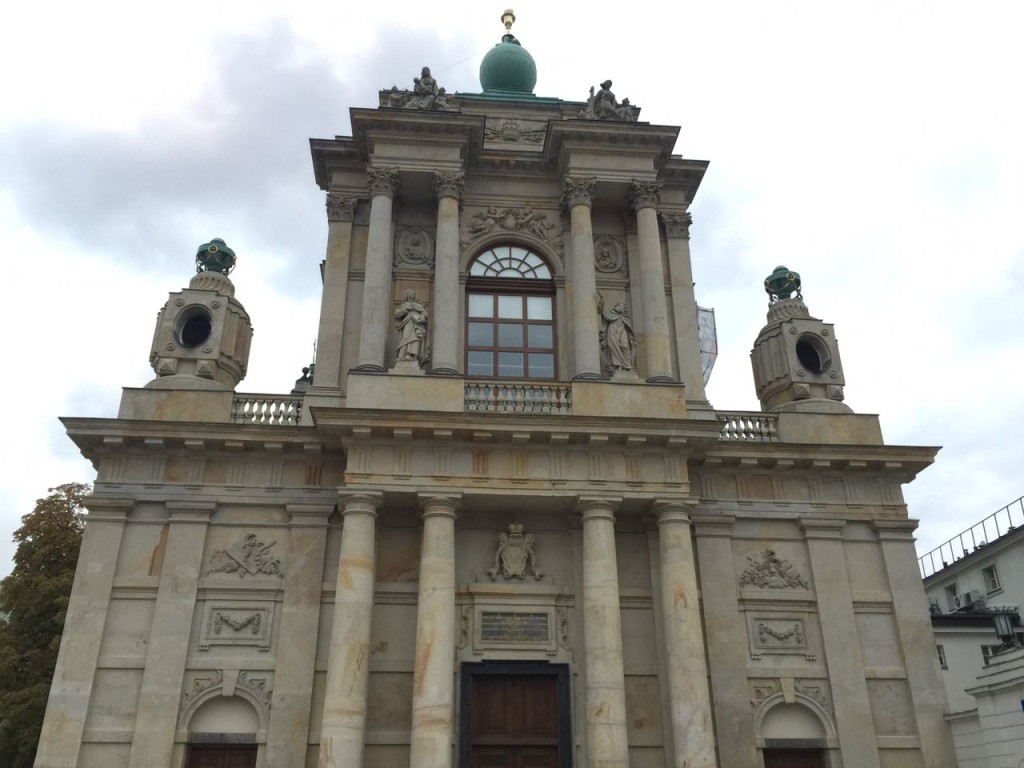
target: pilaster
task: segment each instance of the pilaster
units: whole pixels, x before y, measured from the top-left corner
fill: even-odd
[[[333,504],[288,504],[286,508],[290,518],[288,567],[284,579],[284,595],[275,664],[275,682],[266,748],[266,765],[284,768],[304,768],[306,763],[311,701],[324,569],[324,559],[328,519],[335,508]]]
[[[619,498],[581,498],[577,506],[583,525],[583,613],[586,676],[586,729],[588,764],[592,768],[626,768],[629,764],[618,574],[615,543],[614,514],[622,502]]]
[[[716,728],[718,735],[718,757],[720,765],[732,768],[759,768],[754,728],[746,670],[749,654],[743,618],[739,610],[737,576],[734,565],[732,540],[735,517],[731,515],[716,515],[700,512],[691,515],[696,537],[708,658]]]
[[[170,764],[174,744],[176,725],[206,536],[210,518],[216,507],[213,502],[170,501],[165,504],[170,514],[167,539],[154,611],[129,760],[129,768],[149,768]]]
[[[334,611],[320,739],[319,768],[345,768],[362,766],[366,718],[368,667],[375,570],[375,532],[377,512],[382,502],[382,495],[377,493],[360,493],[342,497],[341,504],[344,520],[336,586]]]
[[[434,187],[438,200],[437,227],[434,286],[432,349],[431,356],[432,373],[438,374],[457,375],[462,367],[458,350],[459,326],[461,318],[461,294],[459,280],[459,230],[460,224],[459,203],[463,190],[465,173],[461,171],[435,172]]]
[[[357,370],[372,371],[385,371],[386,334],[390,326],[392,266],[392,221],[393,199],[398,190],[399,174],[396,168],[367,168],[371,201],[359,352]]]
[[[657,207],[660,201],[661,184],[635,181],[631,185],[630,200],[636,213],[638,243],[640,256],[641,290],[644,306],[644,351],[646,366],[646,381],[654,383],[671,383],[676,381],[672,374],[672,364],[670,348],[670,337],[665,290],[665,281],[657,216]]]
[[[804,518],[800,522],[807,543],[829,677],[835,707],[836,725],[842,755],[857,755],[858,765],[864,768],[879,768],[880,762],[863,661],[852,598],[842,540],[845,521],[821,518]]]
[[[655,504],[659,534],[662,619],[665,642],[674,752],[673,768],[716,768],[714,739],[703,630],[701,624],[693,549],[690,530],[689,505],[681,502],[663,502]]]
[[[593,190],[596,183],[596,179],[566,177],[563,200],[570,213],[571,238],[570,257],[571,281],[570,285],[573,322],[574,379],[596,379],[601,377],[597,291],[591,211]]]
[[[689,242],[689,229],[692,222],[692,216],[686,211],[678,213],[661,212],[661,216],[666,231],[672,302],[675,325],[675,342],[681,381],[685,384],[687,401],[707,403],[701,361],[698,319],[698,308],[695,296]]]
[[[90,496],[85,501],[88,515],[78,559],[74,583],[65,617],[65,626],[76,630],[63,633],[43,723],[35,764],[40,768],[73,768],[78,765],[78,758],[90,702],[119,550],[127,516],[134,503],[130,499]]]
[[[455,521],[460,503],[459,494],[442,496],[420,495],[423,522],[416,635],[416,646],[412,708],[412,728],[410,750],[410,764],[412,768],[450,768],[453,760],[452,739],[454,719],[455,609]]]
[[[325,394],[340,394],[341,380],[341,361],[351,248],[351,242],[354,212],[359,200],[332,192],[327,194],[326,203],[328,223],[328,239],[324,270],[321,309],[317,340],[314,381],[314,388],[326,390]]]

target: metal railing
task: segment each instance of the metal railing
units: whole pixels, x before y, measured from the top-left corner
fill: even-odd
[[[299,397],[265,394],[242,394],[234,396],[232,403],[231,423],[276,425],[293,426],[300,424],[303,399]]]
[[[571,414],[571,384],[525,384],[494,382],[466,381],[464,390],[465,394],[464,405],[466,411],[485,411],[514,413]]]
[[[985,548],[997,539],[1024,524],[1024,495],[919,558],[919,566],[923,578],[927,578],[967,556]]]
[[[724,412],[718,411],[716,416],[721,425],[719,439],[725,441],[768,442],[777,442],[779,438],[777,427],[778,415],[758,412]]]

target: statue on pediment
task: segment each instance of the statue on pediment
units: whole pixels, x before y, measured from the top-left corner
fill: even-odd
[[[421,77],[415,77],[413,90],[399,90],[395,85],[386,95],[382,94],[382,106],[397,108],[440,111],[451,111],[456,108],[447,101],[449,97],[443,87],[439,87],[436,80],[431,74],[429,67],[422,67]]]
[[[585,119],[633,122],[637,121],[637,109],[631,105],[628,98],[619,103],[611,90],[612,80],[606,80],[601,83],[600,89],[595,94],[595,87],[591,87],[586,107],[582,114]]]

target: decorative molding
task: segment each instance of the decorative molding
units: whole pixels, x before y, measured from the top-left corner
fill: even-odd
[[[213,689],[223,685],[223,672],[220,670],[215,670],[204,676],[197,676],[193,679],[191,688],[185,692],[182,698],[181,711],[187,711],[191,705]]]
[[[408,266],[423,268],[433,268],[434,264],[435,252],[433,235],[427,227],[420,225],[412,225],[399,229],[396,235],[393,258],[393,266],[398,267]]]
[[[465,173],[462,171],[437,171],[434,173],[433,186],[436,195],[439,199],[445,197],[453,197],[460,200],[464,191]]]
[[[689,230],[692,223],[692,217],[690,213],[686,212],[675,214],[662,212],[661,217],[665,227],[667,238],[679,238],[689,240],[690,236]]]
[[[196,673],[193,678],[191,687],[183,694],[179,714],[179,726],[187,727],[196,710],[207,700],[220,696],[230,697],[239,695],[250,702],[257,711],[261,730],[268,728],[272,697],[272,690],[269,683],[270,679],[268,673],[232,670],[225,669]]]
[[[556,607],[556,613],[558,633],[558,642],[559,646],[566,650],[571,650],[571,646],[569,640],[569,631],[568,610],[563,606]]]
[[[804,656],[806,660],[815,660],[815,655],[811,651],[805,625],[803,619],[788,617],[758,616],[748,616],[748,623],[751,659],[758,660],[764,655],[784,654]]]
[[[265,673],[256,673],[245,671],[241,671],[238,676],[237,685],[241,685],[248,689],[252,696],[262,703],[268,711],[271,707],[272,697],[272,690],[269,686],[269,680]]]
[[[491,580],[495,580],[499,573],[506,579],[515,579],[524,580],[528,569],[532,572],[535,580],[539,580],[543,574],[537,567],[534,549],[535,535],[531,533],[523,533],[523,524],[509,523],[507,532],[498,533],[498,543],[495,554],[493,567],[487,572]]]
[[[741,574],[739,582],[740,586],[754,586],[767,589],[809,589],[808,584],[794,566],[788,561],[778,558],[774,550],[766,549],[754,556],[747,556],[749,564]]]
[[[549,221],[545,213],[539,212],[530,207],[507,207],[500,210],[495,206],[490,206],[484,211],[477,211],[469,220],[459,244],[464,247],[476,240],[498,230],[527,233],[559,249],[563,246],[560,227]]]
[[[519,121],[511,115],[507,115],[497,128],[486,126],[484,130],[485,141],[496,142],[542,144],[546,135],[546,128],[532,129],[523,129]]]
[[[370,167],[366,169],[371,197],[381,195],[392,198],[396,195],[398,189],[399,179],[399,172],[397,168],[389,167]]]
[[[326,203],[327,217],[329,222],[353,222],[355,210],[358,203],[358,198],[352,197],[344,197],[336,193],[330,192],[326,194]]]
[[[263,575],[283,577],[279,559],[273,557],[269,550],[276,544],[276,540],[264,545],[255,534],[250,533],[245,535],[242,541],[231,548],[215,550],[210,559],[209,566],[205,574],[220,573],[233,573],[242,578],[248,575],[253,576]]]
[[[830,697],[827,695],[825,687],[815,681],[813,683],[797,680],[795,686],[795,692],[813,701],[826,711],[830,717],[834,720],[835,716],[834,711]]]
[[[591,208],[592,204],[593,193],[596,183],[596,178],[565,177],[565,187],[562,198],[563,205],[570,210],[577,205],[585,205]]]
[[[204,610],[203,631],[198,646],[199,651],[207,651],[212,645],[235,646],[255,646],[261,651],[270,651],[272,639],[273,605],[265,605],[215,603],[207,602]]]
[[[627,247],[625,239],[607,234],[597,234],[593,236],[595,265],[596,271],[599,273],[629,277],[629,271],[627,255]]]
[[[634,209],[638,211],[647,207],[657,208],[660,203],[660,196],[663,184],[656,182],[644,182],[633,180],[630,186],[629,197],[630,203]]]

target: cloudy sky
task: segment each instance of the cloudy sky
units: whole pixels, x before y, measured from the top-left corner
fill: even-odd
[[[611,77],[616,93],[641,107],[643,121],[683,126],[676,152],[712,162],[692,210],[694,269],[699,302],[717,311],[720,354],[708,393],[720,410],[757,408],[747,355],[767,309],[761,280],[779,263],[800,271],[811,313],[836,324],[847,380],[847,403],[859,413],[879,413],[888,443],[944,446],[936,463],[905,489],[923,552],[1024,494],[1024,400],[1022,390],[1024,303],[1024,53],[1019,41],[1024,9],[1019,2],[952,3],[939,0],[670,3],[635,0],[627,4],[520,0],[515,33],[538,62],[537,94],[583,101],[590,86]],[[479,60],[500,38],[502,6],[473,2],[291,3],[287,12],[268,2],[81,3],[56,0],[8,8],[0,30],[0,245],[3,255],[3,439],[0,450],[0,576],[10,571],[11,532],[49,486],[94,476],[64,433],[57,416],[115,416],[122,386],[141,386],[153,377],[147,361],[154,320],[168,293],[188,284],[197,245],[219,235],[240,255],[233,280],[257,330],[244,391],[286,393],[312,354],[326,232],[322,194],[314,185],[307,139],[349,134],[348,107],[376,106],[378,89],[406,85],[424,64],[449,91],[476,91]]]

